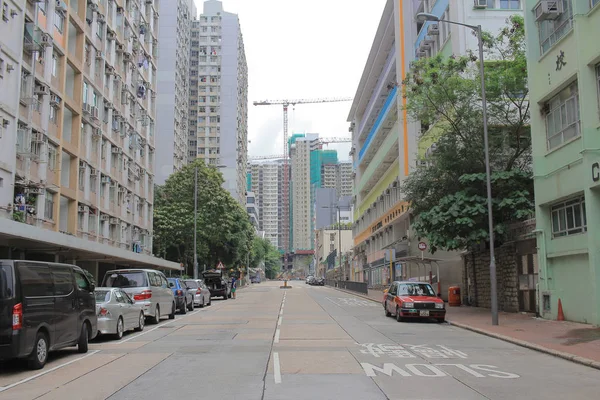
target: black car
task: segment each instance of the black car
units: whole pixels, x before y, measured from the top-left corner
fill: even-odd
[[[8,360],[18,358],[27,358],[31,369],[42,369],[47,360],[48,352],[71,346],[77,346],[80,353],[88,352],[88,341],[97,335],[97,322],[94,285],[83,270],[75,265],[21,260],[0,260],[0,360]]]
[[[227,278],[224,276],[220,270],[211,270],[203,272],[204,282],[209,289],[212,297],[221,297],[225,300],[231,297],[231,290],[230,285]]]

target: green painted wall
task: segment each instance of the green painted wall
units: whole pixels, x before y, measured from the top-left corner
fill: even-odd
[[[532,12],[525,12],[525,23],[528,48],[528,69],[530,94],[533,155],[539,257],[539,303],[542,316],[552,319],[556,318],[558,302],[560,298],[566,319],[600,325],[600,182],[594,182],[592,171],[594,163],[600,163],[600,122],[598,93],[595,67],[600,61],[600,48],[596,40],[589,39],[600,37],[600,4],[590,11],[590,1],[570,0],[573,7],[573,28],[543,54],[540,48],[539,31]],[[548,149],[546,139],[546,120],[539,107],[576,79],[578,83],[578,91],[580,126],[580,136],[552,149]],[[563,237],[552,238],[551,214],[550,209],[556,201],[584,195],[587,218],[587,232]],[[537,4],[537,0],[526,0],[524,10],[531,10]],[[543,296],[550,296],[550,310],[543,309]],[[557,59],[563,53],[566,64],[557,69]]]
[[[355,213],[355,221],[361,216],[372,203],[376,201],[377,197],[390,185],[391,185],[398,176],[399,172],[399,162],[397,158],[369,194],[357,208],[358,209]]]
[[[398,142],[399,136],[398,127],[398,123],[396,123],[377,151],[373,158],[368,164],[361,177],[356,189],[356,193],[360,193],[371,178],[373,174],[383,161],[390,148],[394,148],[397,154],[398,150]]]

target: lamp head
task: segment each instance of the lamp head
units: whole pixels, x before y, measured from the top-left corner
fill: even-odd
[[[440,18],[433,14],[429,13],[418,13],[416,16],[416,20],[419,22],[432,21],[436,21],[436,22],[440,20]]]

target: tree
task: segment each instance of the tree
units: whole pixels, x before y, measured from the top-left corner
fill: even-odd
[[[252,250],[250,254],[251,258],[250,266],[254,268],[258,267],[262,261],[265,265],[265,275],[270,279],[274,278],[281,269],[281,260],[279,251],[266,239],[255,236],[253,243]]]
[[[418,235],[428,237],[432,251],[439,249],[452,250],[464,248],[489,240],[487,216],[487,201],[481,96],[478,58],[471,53],[466,56],[445,58],[441,56],[415,61],[404,82],[408,114],[420,122],[428,134],[437,140],[430,162],[414,171],[403,184],[403,190],[415,217],[414,227]],[[495,36],[484,32],[486,76],[488,111],[490,161],[492,176],[495,238],[500,242],[505,239],[507,223],[525,219],[533,214],[533,190],[525,45],[523,17],[513,16],[507,20],[507,26]]]
[[[193,261],[195,168],[198,168],[197,252],[199,265],[206,264],[208,268],[213,268],[220,261],[227,266],[236,267],[243,264],[247,253],[251,247],[254,231],[245,209],[222,187],[223,179],[220,173],[214,168],[206,166],[202,160],[198,160],[171,175],[163,186],[156,186],[155,193],[154,220],[154,254],[169,260],[184,263],[188,272],[192,271]]]

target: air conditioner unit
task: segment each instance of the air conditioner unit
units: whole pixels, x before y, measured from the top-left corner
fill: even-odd
[[[99,5],[93,2],[88,2],[88,6],[91,12],[97,12],[99,7],[97,6]]]
[[[92,137],[99,138],[101,136],[101,132],[100,128],[93,127],[92,130]]]
[[[41,36],[41,42],[42,46],[47,47],[51,47],[53,46],[53,42],[52,38],[50,34],[44,32]]]
[[[99,115],[99,109],[97,107],[93,107],[92,106],[91,111],[92,118],[97,119],[98,119]]]
[[[540,0],[536,5],[533,10],[535,16],[536,22],[547,20],[555,20],[564,12],[563,7],[563,0]]]
[[[119,7],[118,5],[116,10],[118,14],[123,14],[124,12],[124,8],[120,6]]]
[[[102,221],[108,221],[109,219],[110,218],[108,214],[101,214],[100,219]]]
[[[123,53],[125,50],[125,45],[121,44],[117,44],[115,49],[116,49],[117,54],[118,53]]]
[[[154,4],[153,3],[153,0],[145,0],[145,4],[150,5]]]
[[[416,52],[416,56],[419,57],[423,57],[427,56],[427,52],[423,50],[419,49]]]
[[[101,180],[102,183],[109,184],[111,183],[111,178],[107,176],[103,176]]]
[[[120,186],[119,189],[119,193],[124,193],[126,192],[126,188],[124,186]]]
[[[111,152],[111,153],[116,154],[120,154],[122,153],[122,149],[118,147],[112,147]]]
[[[439,30],[439,25],[437,24],[430,24],[427,29],[427,34],[432,36],[439,35],[440,31]]]
[[[474,8],[480,9],[487,8],[487,0],[474,0]]]
[[[36,86],[34,90],[34,94],[39,95],[48,95],[49,93],[49,87],[45,85],[41,84]]]
[[[96,51],[96,59],[103,59],[104,57],[104,55],[102,51]]]
[[[94,177],[97,176],[97,172],[98,173],[96,169],[95,168],[91,168],[90,175],[90,176]]]
[[[110,66],[111,65],[106,65],[105,72],[105,73],[110,75],[114,74],[115,70],[114,67]]]
[[[33,142],[40,143],[45,141],[45,136],[43,133],[39,132],[32,132],[31,137],[31,141]]]
[[[104,23],[105,21],[105,16],[102,14],[98,13],[97,16],[97,22],[100,23]]]
[[[117,37],[116,33],[111,31],[107,31],[107,40],[115,40]]]
[[[67,5],[64,1],[60,0],[56,0],[55,7],[55,11],[62,13],[65,13],[67,10]]]
[[[92,107],[91,104],[85,103],[83,103],[83,113],[88,115],[91,114]]]
[[[119,219],[117,218],[110,218],[109,222],[110,222],[111,225],[115,225],[119,224]]]
[[[86,162],[82,160],[80,160],[79,163],[79,167],[80,169],[84,169],[86,166]]]
[[[124,52],[123,56],[123,60],[126,62],[128,62],[132,60],[132,54],[128,52]]]
[[[50,104],[55,106],[60,104],[61,100],[61,99],[58,95],[52,94],[50,98]]]
[[[82,213],[87,212],[89,212],[89,208],[88,206],[80,205],[78,207],[78,212]]]

